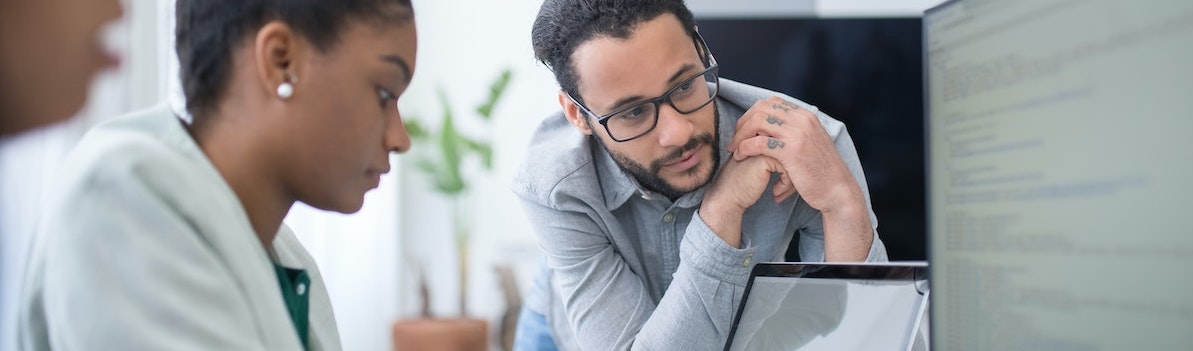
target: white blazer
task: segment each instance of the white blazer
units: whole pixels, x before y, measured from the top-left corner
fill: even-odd
[[[303,349],[286,308],[270,258],[260,244],[237,197],[170,110],[164,105],[101,125],[89,132],[69,155],[45,209],[22,291],[18,337],[23,350],[299,350]],[[326,289],[314,261],[284,224],[272,245],[282,266],[305,269],[311,278],[308,341],[310,350],[340,350],[340,342]]]

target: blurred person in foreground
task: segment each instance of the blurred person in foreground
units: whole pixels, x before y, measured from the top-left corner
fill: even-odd
[[[103,70],[117,65],[119,60],[102,45],[102,28],[120,18],[123,10],[119,0],[0,0],[0,138],[12,136],[32,129],[65,120],[79,111],[86,101],[92,79]]]
[[[0,158],[6,157],[8,142],[29,131],[65,120],[78,113],[86,101],[92,80],[103,70],[118,65],[118,59],[105,48],[102,40],[104,29],[121,17],[123,10],[120,0],[0,0],[0,147]],[[12,325],[15,319],[15,296],[19,293],[20,271],[28,248],[25,241],[33,233],[22,230],[13,230],[13,224],[24,224],[25,218],[4,218],[21,212],[5,208],[10,204],[22,207],[29,198],[12,194],[10,188],[26,189],[31,185],[22,177],[5,174],[4,168],[12,167],[19,172],[28,172],[33,165],[0,160],[0,189],[0,219],[0,329],[0,350],[15,345]]]

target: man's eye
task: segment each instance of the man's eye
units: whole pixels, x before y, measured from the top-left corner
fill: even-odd
[[[693,82],[690,80],[676,87],[675,92],[678,93],[682,93],[690,90],[692,87]]]
[[[633,108],[624,112],[619,115],[620,118],[623,118],[628,120],[632,120],[640,118],[645,115],[646,109],[644,106],[640,106]]]

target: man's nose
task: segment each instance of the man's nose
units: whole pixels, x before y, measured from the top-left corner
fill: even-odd
[[[662,103],[658,109],[658,119],[656,128],[658,133],[659,141],[660,146],[671,147],[683,146],[691,139],[695,127],[689,118],[685,115],[678,112],[670,104]]]

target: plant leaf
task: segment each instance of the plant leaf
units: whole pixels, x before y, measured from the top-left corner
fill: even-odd
[[[440,136],[439,145],[442,152],[444,171],[441,175],[440,180],[440,190],[450,195],[458,194],[464,190],[464,181],[461,174],[461,165],[462,157],[459,145],[459,141],[460,137],[455,126],[453,115],[450,104],[444,92],[440,89],[439,94],[442,106],[444,110],[443,124],[440,130]]]
[[[435,162],[430,159],[421,158],[416,161],[416,168],[422,172],[427,174],[430,178],[438,178],[439,168]]]
[[[476,112],[485,120],[491,120],[493,109],[504,93],[510,81],[512,74],[511,70],[507,68],[503,70],[499,76],[490,86],[489,96],[488,96],[486,101],[477,107]]]
[[[412,139],[419,140],[423,140],[429,137],[429,131],[423,126],[421,122],[415,119],[411,118],[404,121],[405,127]]]
[[[493,151],[490,143],[478,141],[464,137],[461,137],[461,141],[467,148],[469,150],[478,154],[481,159],[483,165],[486,170],[491,170],[493,166]]]

